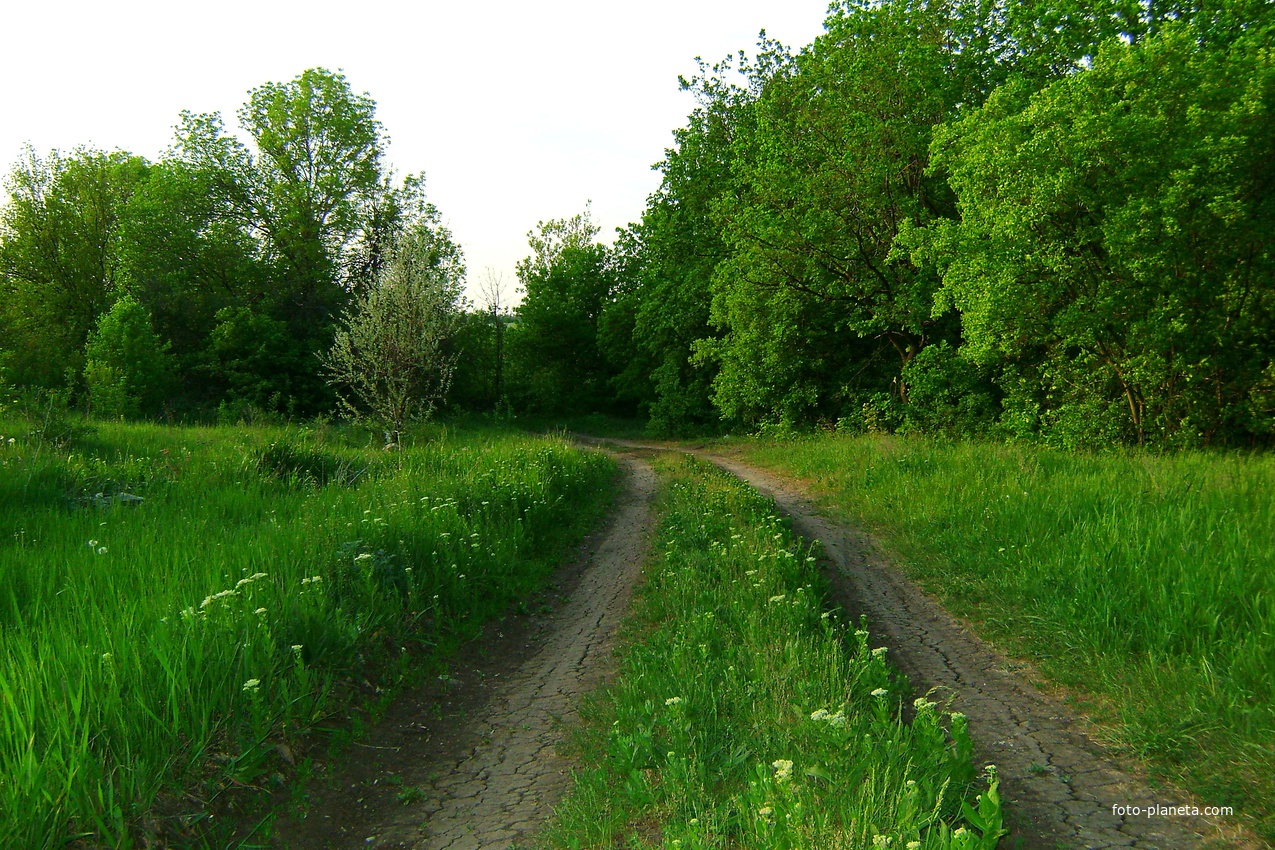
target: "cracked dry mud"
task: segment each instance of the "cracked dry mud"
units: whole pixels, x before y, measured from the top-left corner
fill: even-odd
[[[1227,825],[1189,817],[1116,816],[1112,806],[1172,806],[1191,802],[1176,793],[1150,789],[1143,779],[1111,757],[1067,707],[1036,689],[1024,678],[1022,666],[1010,662],[970,632],[887,563],[861,533],[819,515],[814,505],[791,483],[719,453],[691,452],[738,476],[774,500],[804,538],[821,541],[838,603],[853,617],[866,614],[875,637],[888,646],[893,659],[920,694],[929,691],[951,699],[952,708],[967,714],[979,757],[998,766],[1011,834],[1005,845],[1032,848],[1128,848],[1186,850],[1193,848],[1260,846]]]
[[[656,481],[649,464],[621,456],[625,482],[605,527],[586,543],[587,554],[557,577],[561,589],[554,612],[538,623],[504,623],[474,644],[443,683],[399,701],[369,738],[363,752],[382,756],[354,760],[335,787],[317,790],[305,819],[287,819],[276,826],[276,848],[360,848],[430,850],[500,850],[530,836],[547,817],[568,783],[567,764],[555,751],[565,727],[575,719],[578,697],[596,687],[609,672],[614,632],[625,611],[649,544],[649,515]],[[550,608],[552,598],[541,599]]]

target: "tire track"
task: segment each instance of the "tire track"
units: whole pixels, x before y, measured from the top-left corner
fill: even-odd
[[[868,539],[851,528],[819,515],[816,506],[797,488],[779,478],[723,455],[695,450],[694,454],[741,478],[772,499],[804,538],[820,541],[838,602],[853,617],[864,616],[918,692],[934,691],[967,716],[980,759],[997,764],[1012,833],[1007,846],[1102,849],[1177,850],[1210,847],[1259,847],[1227,825],[1201,817],[1180,816],[1154,817],[1115,814],[1115,806],[1139,807],[1193,805],[1191,801],[1171,791],[1154,790],[1111,757],[1067,707],[1036,689],[1022,674],[1023,666],[1009,662],[918,589],[878,554]]]
[[[372,741],[399,742],[399,746],[366,745],[394,753],[361,771],[361,777],[343,777],[327,801],[318,801],[303,823],[283,823],[275,846],[297,848],[377,848],[381,850],[502,850],[535,833],[566,788],[568,763],[555,751],[565,727],[575,721],[578,697],[598,686],[609,672],[614,633],[623,615],[650,544],[650,510],[657,484],[651,467],[641,460],[620,456],[625,482],[608,523],[576,576],[568,578],[569,594],[536,635],[529,637],[539,645],[511,664],[509,653],[518,653],[501,632],[489,643],[490,657],[466,667],[460,693],[442,703],[454,710],[427,727],[421,721],[431,705],[439,706],[438,697],[417,695],[402,711],[392,711]],[[346,810],[335,818],[326,810],[340,804]],[[347,798],[360,794],[358,809]]]

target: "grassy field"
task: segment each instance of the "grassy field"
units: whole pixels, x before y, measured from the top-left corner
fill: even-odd
[[[782,848],[993,848],[998,840],[1000,813],[997,791],[976,777],[963,716],[943,714],[932,701],[916,700],[911,722],[901,720],[904,686],[868,633],[841,622],[823,607],[823,589],[812,558],[774,513],[773,505],[733,478],[687,458],[666,456],[657,463],[663,483],[655,556],[626,632],[619,679],[586,710],[576,784],[541,842],[547,847]]]
[[[1275,457],[1193,453],[1161,457],[1140,453],[1077,455],[1028,446],[938,442],[921,439],[831,436],[779,442],[729,440],[752,462],[809,482],[831,512],[872,531],[912,576],[1009,651],[1032,658],[1049,678],[1072,689],[1111,729],[1114,742],[1149,760],[1154,770],[1195,792],[1203,805],[1230,805],[1268,840],[1275,841]]]
[[[273,775],[289,742],[345,710],[350,685],[368,688],[353,701],[370,701],[376,685],[389,688],[476,629],[477,623],[534,587],[605,509],[615,482],[613,462],[550,439],[442,431],[391,453],[360,431],[103,425],[65,447],[37,446],[17,423],[0,423],[0,717],[0,846],[32,849],[75,844],[123,847],[183,841],[208,832],[225,812],[226,789],[260,787]]]

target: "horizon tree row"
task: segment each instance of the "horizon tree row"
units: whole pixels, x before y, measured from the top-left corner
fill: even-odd
[[[286,83],[268,83],[252,90],[237,117],[251,138],[249,145],[227,133],[220,114],[181,113],[171,148],[155,163],[133,154],[78,148],[70,154],[25,152],[8,177],[9,202],[0,213],[0,385],[77,394],[99,416],[153,416],[226,406],[307,416],[331,410],[337,401],[321,367],[344,314],[389,267],[396,243],[407,237],[435,277],[450,282],[451,302],[457,302],[464,275],[463,255],[425,195],[422,174],[397,179],[383,158],[385,137],[370,96],[354,94],[343,75],[314,67]]]
[[[254,90],[238,115],[252,146],[227,135],[218,116],[183,114],[173,147],[159,162],[86,150],[41,159],[31,151],[9,177],[11,200],[0,215],[0,384],[74,391],[106,416],[260,409],[307,417],[354,396],[328,385],[339,328],[383,339],[355,314],[403,301],[364,296],[410,267],[439,316],[426,346],[440,371],[408,380],[431,394],[397,409],[501,410],[549,416],[601,412],[647,417],[654,433],[823,427],[1036,439],[1067,447],[1114,445],[1269,445],[1275,435],[1275,4],[1267,0],[1148,1],[844,0],[831,6],[821,36],[797,51],[763,37],[752,59],[740,53],[680,81],[697,104],[658,166],[662,180],[640,219],[604,245],[589,212],[537,224],[517,273],[523,301],[513,310],[497,281],[480,311],[462,302],[463,258],[415,175],[398,182],[385,164],[374,102],[322,68]],[[402,245],[422,255],[395,258]]]
[[[835,425],[852,429],[908,430],[1043,439],[1068,447],[1132,443],[1164,446],[1269,444],[1275,429],[1275,120],[1275,3],[1243,0],[1198,3],[887,1],[834,3],[820,38],[797,52],[764,38],[751,61],[741,53],[682,82],[698,103],[658,167],[664,177],[640,221],[623,232],[604,263],[618,274],[595,322],[604,355],[576,386],[610,384],[611,397],[598,407],[647,411],[654,431],[680,434],[697,428]],[[531,304],[539,282],[574,273],[566,257],[523,282]]]

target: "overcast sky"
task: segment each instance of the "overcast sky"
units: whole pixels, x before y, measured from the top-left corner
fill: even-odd
[[[678,90],[677,75],[695,72],[694,56],[715,60],[742,48],[751,51],[760,29],[790,45],[803,46],[820,33],[828,0],[647,0],[643,2],[543,2],[418,3],[236,0],[213,3],[45,0],[0,3],[0,157],[6,174],[27,141],[42,153],[84,144],[156,157],[168,146],[179,111],[222,112],[229,128],[249,89],[264,82],[290,80],[308,66],[343,70],[354,90],[371,94],[390,139],[389,160],[399,173],[425,171],[429,195],[466,251],[471,286],[488,266],[512,281],[514,263],[527,252],[525,235],[539,220],[573,215],[590,199],[604,237],[638,217],[659,176],[651,169],[694,104],[690,95]]]

